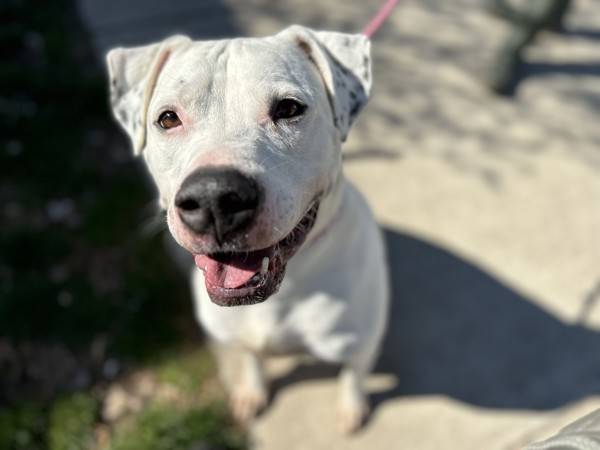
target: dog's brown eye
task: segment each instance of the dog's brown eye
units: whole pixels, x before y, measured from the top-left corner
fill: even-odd
[[[273,121],[277,121],[281,119],[288,119],[299,116],[306,110],[306,106],[297,101],[293,99],[288,98],[277,101],[274,105],[272,109],[271,116]]]
[[[171,111],[165,111],[159,116],[158,123],[161,128],[166,129],[170,129],[181,125],[181,121],[175,112]]]

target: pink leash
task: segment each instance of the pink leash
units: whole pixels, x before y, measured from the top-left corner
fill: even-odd
[[[363,34],[370,38],[375,34],[385,21],[390,15],[399,0],[387,0],[381,7],[377,13],[363,30],[362,33]]]

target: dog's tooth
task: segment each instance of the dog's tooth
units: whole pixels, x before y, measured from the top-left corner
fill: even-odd
[[[261,274],[264,275],[268,272],[269,261],[269,257],[264,257],[262,261],[262,263]]]

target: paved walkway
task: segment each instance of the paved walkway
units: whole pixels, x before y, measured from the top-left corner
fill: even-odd
[[[514,449],[553,433],[568,422],[600,406],[600,6],[593,0],[577,0],[564,36],[543,36],[528,54],[528,77],[523,81],[514,102],[492,97],[477,81],[509,29],[483,12],[481,0],[403,0],[389,23],[374,40],[375,95],[346,144],[348,174],[367,195],[386,231],[392,268],[394,295],[390,328],[378,370],[371,380],[375,409],[367,429],[351,439],[338,437],[334,427],[335,381],[329,368],[305,366],[277,373],[273,403],[252,430],[259,450],[377,449]],[[162,37],[172,31],[184,31],[198,37],[225,35],[265,35],[294,22],[324,28],[351,31],[361,29],[379,2],[348,1],[322,2],[301,0],[228,2],[180,2],[176,5],[152,0],[128,2],[81,0],[85,19],[101,51],[116,43],[135,44]]]

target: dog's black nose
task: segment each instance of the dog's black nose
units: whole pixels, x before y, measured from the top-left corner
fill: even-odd
[[[233,169],[212,168],[196,170],[186,178],[175,198],[175,204],[182,222],[195,233],[202,234],[213,234],[218,243],[222,242],[233,233],[241,231],[247,227],[255,218],[260,201],[261,193],[257,183],[252,179]]]

